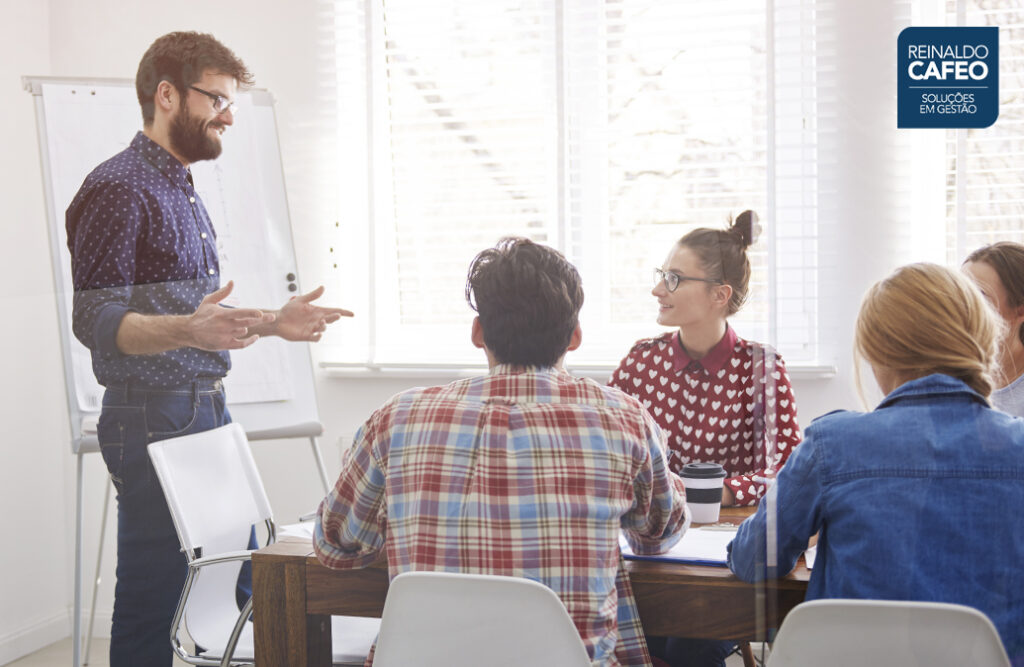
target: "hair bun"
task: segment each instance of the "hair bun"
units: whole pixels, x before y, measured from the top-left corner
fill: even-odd
[[[728,231],[739,238],[744,248],[751,246],[757,239],[762,229],[758,223],[758,215],[753,210],[745,210],[732,220]]]

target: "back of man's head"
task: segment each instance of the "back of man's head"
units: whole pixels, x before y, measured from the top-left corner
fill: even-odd
[[[243,62],[229,49],[211,35],[197,32],[172,32],[160,37],[153,42],[141,59],[136,76],[136,94],[142,110],[144,123],[147,127],[153,122],[155,113],[154,95],[160,82],[167,79],[182,95],[208,70],[232,76],[240,86],[252,85],[253,78]]]
[[[568,349],[584,298],[580,277],[574,266],[555,250],[523,238],[504,238],[493,248],[481,252],[473,261],[469,269],[466,288],[466,300],[477,313],[487,348],[499,363],[543,367],[555,365]]]

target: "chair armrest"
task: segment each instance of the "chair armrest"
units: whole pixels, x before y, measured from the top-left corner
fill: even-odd
[[[241,551],[226,552],[213,556],[203,557],[192,560],[188,564],[190,568],[200,568],[207,565],[217,564],[226,562],[250,560],[254,550],[239,550]]]
[[[199,660],[197,656],[191,656],[184,650],[179,636],[185,611],[190,595],[192,586],[203,566],[242,561],[250,561],[254,550],[239,550],[210,556],[197,558],[188,562],[188,574],[171,624],[170,637],[173,652],[184,661],[190,664],[210,665],[215,663]],[[231,634],[230,641],[226,647],[222,663],[229,662],[242,627],[248,618],[248,614],[240,615]],[[251,595],[246,608],[251,610]]]

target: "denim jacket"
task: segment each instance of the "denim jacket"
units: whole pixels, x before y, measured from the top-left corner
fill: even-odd
[[[754,515],[744,522],[729,549],[729,567],[739,578],[751,582],[791,572],[811,536],[819,531],[818,550],[806,598],[850,598],[937,601],[969,605],[986,613],[996,627],[1012,660],[1024,659],[1024,421],[991,408],[983,397],[955,378],[934,374],[902,384],[869,413],[837,411],[815,420]],[[767,563],[766,529],[769,513],[774,513],[777,542],[776,561]]]

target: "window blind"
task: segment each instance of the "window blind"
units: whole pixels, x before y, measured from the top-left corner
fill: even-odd
[[[1024,11],[1017,2],[1006,0],[946,0],[947,25],[994,26],[999,28],[1000,69],[999,92],[999,116],[995,124],[987,128],[947,131],[946,150],[946,236],[947,262],[958,265],[968,253],[983,245],[1002,240],[1024,242],[1024,193],[1020,185],[1024,176]]]
[[[580,268],[587,297],[582,316],[585,344],[569,360],[576,365],[615,364],[637,338],[658,333],[650,276],[680,236],[697,226],[724,227],[729,217],[749,208],[759,213],[765,231],[750,250],[753,269],[749,302],[732,321],[743,336],[776,344],[791,364],[821,362],[818,329],[815,16],[812,0],[740,0],[728,3],[666,3],[647,0],[496,0],[475,4],[462,0],[335,0],[337,92],[342,215],[332,235],[343,249],[346,277],[366,285],[364,345],[338,345],[340,360],[403,364],[480,362],[468,339],[472,313],[463,300],[465,272],[474,254],[506,235],[522,235],[558,248]]]

